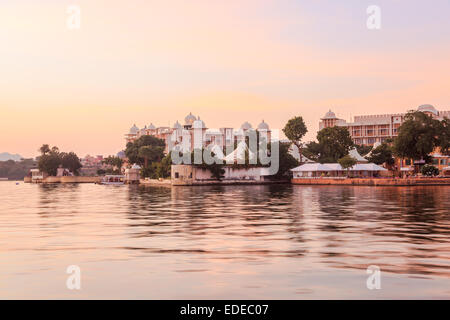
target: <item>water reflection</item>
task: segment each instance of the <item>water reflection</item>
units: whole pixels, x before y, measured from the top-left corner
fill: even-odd
[[[290,297],[294,294],[311,295],[317,292],[317,285],[344,287],[361,274],[364,278],[366,266],[374,264],[380,266],[383,272],[408,278],[419,277],[433,284],[438,295],[447,296],[450,276],[450,187],[379,187],[270,185],[264,186],[155,187],[141,186],[63,185],[22,185],[18,187],[11,183],[0,184],[0,254],[7,253],[14,258],[6,259],[0,271],[14,278],[19,269],[23,274],[38,274],[36,270],[51,270],[53,264],[79,263],[115,266],[119,261],[125,264],[120,269],[126,278],[153,285],[164,275],[166,286],[179,287],[188,299],[191,293],[209,292],[211,283],[221,288],[239,288],[245,292],[257,289],[259,293],[279,292],[267,297]],[[334,275],[349,272],[352,276],[332,285],[323,281],[323,273]],[[192,289],[192,278],[204,285],[196,291]],[[93,270],[98,279],[103,279],[102,272]],[[321,274],[320,280],[313,277],[316,272]],[[219,276],[223,281],[215,280]]]

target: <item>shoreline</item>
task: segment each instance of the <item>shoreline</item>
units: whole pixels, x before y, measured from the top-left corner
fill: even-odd
[[[341,185],[364,186],[450,186],[450,178],[347,178],[343,179],[329,178],[296,178],[291,180],[292,185]]]

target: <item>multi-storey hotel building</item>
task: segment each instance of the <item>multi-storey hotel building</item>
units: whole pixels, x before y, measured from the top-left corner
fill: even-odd
[[[392,138],[398,135],[398,129],[404,120],[406,113],[372,115],[354,116],[354,122],[346,122],[345,120],[337,118],[334,112],[333,113],[330,109],[321,120],[319,124],[319,129],[336,126],[347,127],[354,143],[360,145],[373,145],[378,142],[381,143],[387,139]],[[417,110],[430,115],[435,118],[442,120],[445,117],[450,118],[450,111],[439,111],[431,105],[420,105]]]

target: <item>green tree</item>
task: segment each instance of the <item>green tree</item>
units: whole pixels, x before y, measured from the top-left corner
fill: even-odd
[[[355,145],[355,147],[360,155],[363,156],[367,155],[372,149],[373,148],[372,146],[364,145]]]
[[[61,163],[63,167],[68,169],[75,175],[79,175],[79,170],[82,166],[80,160],[77,155],[73,152],[68,152],[70,153],[60,153]]]
[[[40,148],[39,150],[42,156],[43,155],[44,155],[50,152],[51,151],[49,145],[47,144],[43,144]]]
[[[450,153],[450,119],[446,118],[444,118],[440,123],[438,128],[437,145],[440,149],[443,154],[449,155]]]
[[[428,162],[432,159],[428,156],[439,143],[439,130],[441,127],[441,123],[437,120],[420,111],[409,111],[405,117],[405,121],[401,125],[398,130],[398,135],[394,141],[394,153],[401,158],[408,158],[416,160],[420,160],[422,159]]]
[[[123,160],[120,158],[116,156],[111,156],[111,155],[103,159],[103,163],[112,167],[116,169],[116,170],[120,170],[123,164]]]
[[[305,155],[313,160],[318,161],[321,163],[335,163],[339,159],[348,154],[351,147],[353,147],[353,142],[347,129],[343,127],[328,127],[318,131],[317,138],[318,142],[311,142],[307,144]]]
[[[298,149],[300,157],[300,162],[302,162],[302,158],[303,146],[301,142],[302,139],[307,132],[308,131],[303,119],[300,115],[289,120],[283,129],[283,131],[286,136]]]
[[[161,160],[160,164],[161,164],[157,173],[158,178],[167,178],[171,176],[171,167],[172,163],[171,154],[169,153]]]
[[[354,158],[347,154],[343,157],[339,159],[338,158],[338,163],[340,164],[342,168],[347,170],[347,177],[349,174],[349,169],[354,166],[358,162]]]
[[[48,145],[44,144],[39,150],[41,151],[41,155],[38,161],[38,166],[39,170],[51,176],[56,176],[58,167],[61,166],[68,169],[76,175],[80,174],[78,170],[82,167],[80,160],[77,155],[73,152],[66,153],[64,152],[60,152],[59,148],[55,146],[50,149]]]
[[[275,174],[275,178],[281,179],[290,177],[291,171],[290,173],[290,169],[292,169],[298,166],[299,162],[293,157],[289,151],[290,145],[290,143],[280,143],[279,146],[279,169],[276,175]]]
[[[395,160],[394,160],[392,147],[386,143],[382,143],[382,144],[373,150],[372,150],[371,154],[368,158],[367,156],[368,161],[374,163],[378,165],[386,164],[387,166],[391,166],[394,164]]]
[[[439,175],[439,169],[436,167],[431,165],[425,164],[421,169],[421,173],[425,176],[435,176]]]
[[[164,147],[160,146],[142,146],[141,148],[140,146],[138,153],[139,157],[144,159],[144,167],[147,168],[149,163],[158,162],[163,158],[164,154]]]
[[[38,162],[38,166],[39,170],[51,176],[56,176],[57,170],[58,167],[62,164],[60,154],[52,151],[51,152],[41,155]]]
[[[147,157],[147,162],[149,161],[151,162],[150,158],[158,158],[153,155],[159,155],[159,161],[164,156],[163,152],[165,147],[165,141],[156,137],[148,135],[144,135],[138,139],[134,142],[129,142],[126,147],[125,152],[126,156],[130,163],[134,163],[144,166],[146,161],[144,156],[144,153]],[[149,148],[154,150],[152,151],[140,151],[140,148],[145,146],[151,147]]]

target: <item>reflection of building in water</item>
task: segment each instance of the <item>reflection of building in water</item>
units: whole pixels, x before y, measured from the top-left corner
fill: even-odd
[[[157,127],[151,123],[150,125],[140,129],[134,124],[125,136],[126,142],[132,142],[142,136],[149,135],[162,139],[166,142],[166,148],[165,152],[169,152],[169,146],[178,148],[181,151],[192,151],[193,149],[205,147],[209,145],[217,145],[223,148],[233,145],[241,141],[244,141],[246,136],[252,131],[258,132],[266,141],[270,141],[271,137],[271,131],[268,124],[263,120],[254,130],[250,123],[245,121],[238,130],[227,127],[222,127],[218,129],[209,129],[200,117],[196,117],[191,113],[185,117],[183,126],[177,120],[172,127]]]
[[[319,124],[319,129],[337,126],[345,127],[348,129],[354,143],[360,145],[373,145],[378,142],[384,142],[387,138],[392,138],[398,135],[398,129],[405,119],[406,113],[370,115],[355,116],[353,122],[347,122],[344,120],[339,118],[330,109],[321,120]],[[450,111],[439,111],[431,105],[426,104],[418,107],[417,111],[421,111],[437,119],[441,120],[445,117],[450,118]]]

